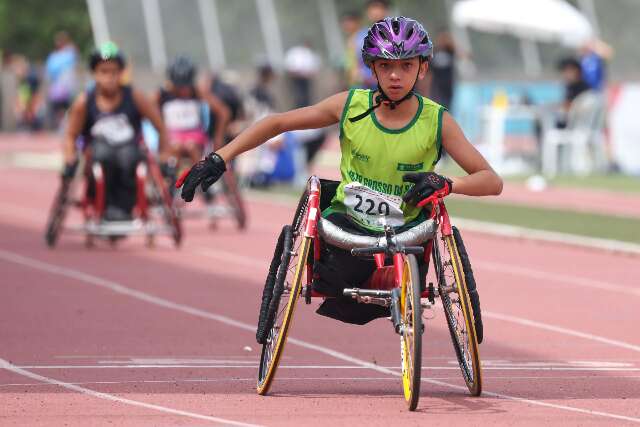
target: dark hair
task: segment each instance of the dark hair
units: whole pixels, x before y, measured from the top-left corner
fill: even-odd
[[[92,51],[89,57],[89,68],[93,72],[99,63],[109,61],[115,61],[122,70],[125,67],[126,63],[125,57],[116,44],[110,41],[103,43]]]
[[[581,72],[581,65],[579,61],[575,58],[573,57],[565,57],[567,58],[563,58],[558,62],[557,67],[558,70],[562,71],[569,68],[573,68]]]

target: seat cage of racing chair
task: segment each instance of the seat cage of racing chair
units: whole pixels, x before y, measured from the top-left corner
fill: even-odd
[[[390,240],[388,234],[383,234],[379,236],[374,236],[362,235],[351,233],[341,228],[325,218],[320,218],[318,225],[318,234],[324,243],[346,250],[369,248],[376,248],[385,249],[389,247],[390,243],[403,247],[421,245],[434,237],[437,230],[437,222],[433,219],[428,219],[409,229],[400,233],[393,235]],[[328,207],[335,193],[339,183],[335,181],[321,179],[320,206],[321,211]]]
[[[408,254],[423,255],[426,262],[431,253],[431,241],[435,236],[438,229],[438,223],[433,215],[429,219],[403,232],[396,234],[391,227],[386,226],[384,232],[377,236],[356,234],[345,230],[327,219],[321,217],[317,220],[317,227],[310,227],[316,231],[312,234],[319,238],[315,240],[313,260],[320,260],[320,244],[328,244],[349,251],[355,256],[373,256],[378,267],[365,285],[365,289],[351,288],[344,289],[345,296],[348,294],[360,302],[370,302],[383,305],[389,305],[392,288],[398,285],[400,279],[397,275],[399,269],[394,265],[400,262],[401,253]],[[318,205],[320,212],[329,206],[340,182],[312,177],[309,184],[310,196],[320,190]],[[305,303],[311,303],[311,297],[325,297],[311,289],[310,283],[306,284]],[[385,260],[388,256],[393,258],[394,266],[385,266]],[[308,265],[308,276],[309,283],[314,275],[312,267]],[[433,292],[425,290],[424,296],[432,300]]]

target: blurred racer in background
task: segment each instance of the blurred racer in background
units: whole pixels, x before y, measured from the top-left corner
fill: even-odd
[[[198,87],[195,82],[197,71],[196,67],[192,60],[185,56],[178,56],[167,69],[167,80],[164,86],[154,94],[154,100],[162,112],[162,116],[169,135],[169,152],[177,159],[188,157],[192,162],[199,161],[209,137],[206,131],[205,111],[202,107],[206,104],[216,119],[217,124],[213,138],[213,144],[214,150],[222,147],[227,126],[230,116],[229,109],[214,95]]]
[[[63,141],[64,161],[63,179],[68,179],[75,175],[77,165],[78,147],[76,143],[81,135],[85,143],[83,148],[88,149],[93,161],[97,161],[102,164],[105,176],[106,192],[105,210],[103,219],[115,221],[130,220],[136,199],[135,169],[142,156],[141,149],[141,122],[143,117],[148,119],[156,129],[159,135],[160,160],[166,159],[166,132],[159,112],[153,103],[140,91],[121,83],[122,72],[125,66],[125,57],[116,44],[111,42],[105,42],[90,54],[89,65],[95,81],[95,87],[79,95],[71,106]],[[88,196],[92,199],[95,189],[90,186]]]

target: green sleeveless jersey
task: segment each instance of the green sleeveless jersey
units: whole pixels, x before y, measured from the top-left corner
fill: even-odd
[[[354,123],[347,119],[364,112],[372,106],[374,91],[365,89],[351,89],[343,110],[340,125],[341,163],[341,181],[329,208],[323,213],[325,216],[333,212],[345,213],[362,226],[373,231],[381,231],[384,223],[397,228],[421,220],[422,209],[404,203],[401,198],[412,184],[403,181],[402,176],[409,172],[431,172],[441,155],[441,135],[443,107],[429,99],[416,95],[419,105],[414,117],[407,125],[400,129],[388,129],[378,122],[374,111],[368,116]]]

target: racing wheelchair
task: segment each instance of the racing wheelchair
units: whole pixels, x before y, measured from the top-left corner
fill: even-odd
[[[373,283],[376,275],[389,282],[377,288],[345,288],[344,297],[352,298],[360,303],[381,305],[389,308],[391,321],[395,331],[401,337],[400,346],[403,391],[409,410],[413,411],[417,406],[420,392],[423,321],[423,309],[432,307],[439,298],[443,306],[454,349],[465,382],[472,396],[480,396],[482,389],[482,377],[475,320],[470,294],[475,288],[475,282],[467,254],[460,233],[451,223],[443,200],[435,197],[429,201],[429,219],[397,235],[390,226],[385,226],[384,233],[377,236],[365,236],[349,233],[319,215],[323,209],[328,206],[339,182],[324,180],[312,176],[298,204],[292,223],[284,226],[279,236],[264,287],[256,337],[262,348],[257,381],[257,392],[263,396],[269,391],[282,355],[297,303],[302,298],[309,305],[312,299],[327,297],[316,292],[311,285],[314,275],[313,264],[320,259],[322,245],[327,244],[349,250],[354,257],[374,257],[377,268],[368,283]],[[432,261],[436,283],[426,284],[426,272]],[[419,269],[419,263],[426,264],[426,269]]]
[[[74,177],[63,178],[60,186],[57,191],[48,217],[45,234],[45,242],[51,248],[55,246],[63,230],[84,234],[86,247],[93,247],[96,238],[105,239],[113,245],[120,239],[130,235],[145,235],[147,246],[154,246],[156,234],[168,234],[177,248],[181,244],[182,229],[180,220],[172,208],[172,200],[158,164],[145,145],[141,143],[142,157],[135,167],[136,200],[132,220],[107,221],[104,216],[106,206],[106,183],[103,165],[92,158],[91,150],[84,150]],[[70,208],[79,208],[82,218],[79,224],[64,225]]]

